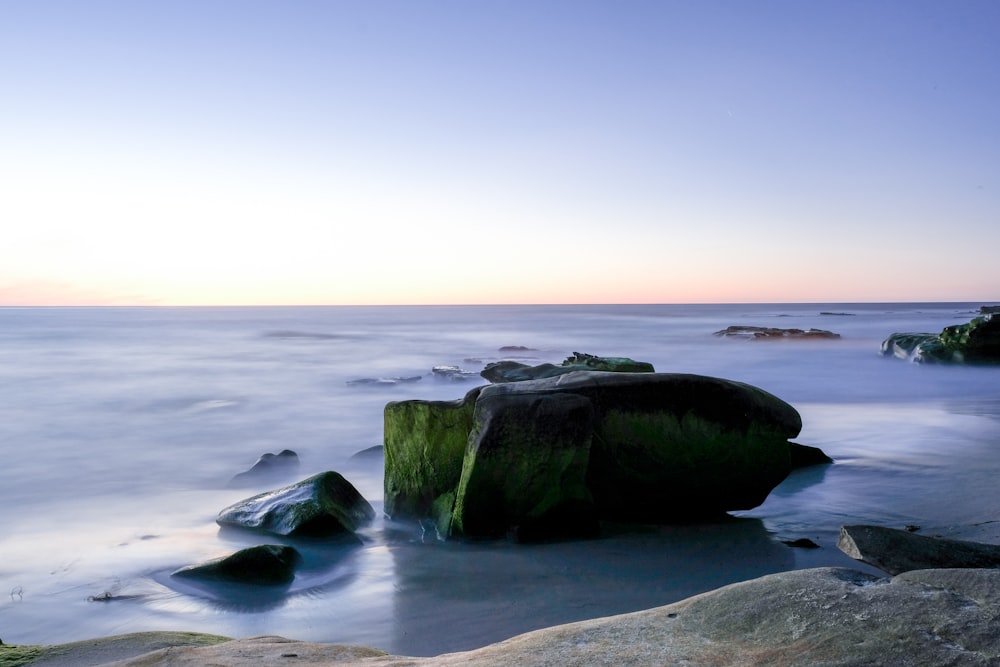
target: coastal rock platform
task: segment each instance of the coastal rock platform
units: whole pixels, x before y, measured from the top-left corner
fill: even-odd
[[[910,571],[887,579],[845,568],[817,568],[774,574],[728,586],[651,610],[578,622],[530,632],[474,650],[428,657],[392,656],[371,648],[301,642],[270,636],[228,641],[191,634],[146,652],[163,633],[143,633],[41,649],[30,664],[40,667],[67,665],[113,665],[117,667],[183,667],[208,664],[231,667],[267,664],[412,667],[509,665],[534,666],[593,665],[855,665],[866,664],[919,665],[996,665],[1000,660],[1000,636],[995,631],[1000,618],[1000,569],[942,569]]]

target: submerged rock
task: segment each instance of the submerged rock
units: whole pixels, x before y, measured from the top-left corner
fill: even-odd
[[[375,518],[375,512],[371,506],[352,485],[337,472],[329,471],[313,476],[290,486],[262,493],[234,504],[222,510],[217,518],[217,523],[224,526],[232,526],[260,530],[286,536],[322,537],[354,532]]]
[[[939,334],[925,333],[893,333],[881,343],[881,354],[921,363],[1000,364],[1000,315],[993,313],[987,313],[973,319],[967,323],[945,327]]]
[[[763,390],[741,383],[698,375],[576,371],[549,378],[476,387],[460,401],[405,401],[389,403],[385,409],[385,508],[389,517],[433,518],[441,535],[495,536],[513,528],[531,540],[564,534],[587,535],[594,533],[597,519],[663,522],[718,515],[727,511],[757,507],[792,468],[791,439],[801,430],[801,418],[791,406]]]
[[[825,330],[811,328],[806,330],[794,328],[779,328],[752,326],[734,325],[714,333],[714,336],[756,340],[805,339],[839,339],[841,335]]]
[[[299,468],[300,463],[297,455],[294,451],[286,449],[276,454],[268,453],[262,454],[250,469],[233,477],[229,486],[246,486],[294,474]]]
[[[494,383],[516,382],[553,377],[576,371],[601,371],[625,373],[654,373],[652,364],[621,357],[600,357],[579,352],[575,352],[558,365],[548,363],[532,366],[510,360],[505,360],[488,364],[479,375]]]
[[[293,547],[282,545],[260,545],[241,550],[231,555],[176,570],[171,576],[261,585],[284,585],[293,581],[296,567],[301,560],[300,554]]]
[[[980,543],[923,536],[909,531],[868,525],[849,525],[841,528],[837,547],[851,557],[894,575],[909,571],[936,568],[969,568],[1000,567],[1000,546]]]

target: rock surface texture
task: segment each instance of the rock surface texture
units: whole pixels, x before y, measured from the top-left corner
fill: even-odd
[[[659,522],[698,518],[758,506],[791,469],[791,439],[801,431],[801,418],[791,406],[763,390],[741,383],[698,375],[575,371],[548,378],[474,388],[460,402],[408,401],[389,403],[385,409],[385,508],[390,517],[433,518],[442,536],[492,537],[512,529],[531,539],[592,533],[598,519]]]
[[[343,533],[352,533],[375,518],[374,510],[353,485],[336,472],[326,471],[289,486],[259,494],[234,504],[222,510],[216,520],[220,525],[246,528],[268,532],[284,536],[305,537],[331,536]]]
[[[989,312],[973,319],[968,323],[946,327],[939,334],[923,333],[893,333],[881,344],[881,353],[885,356],[892,356],[920,363],[1000,364],[1000,314]]]
[[[137,657],[123,656],[117,667],[184,667],[209,664],[224,667],[275,664],[403,667],[419,667],[519,665],[523,667],[688,665],[693,666],[825,666],[892,665],[896,667],[933,665],[994,666],[1000,663],[1000,569],[951,569],[912,571],[887,580],[848,569],[820,568],[781,573],[728,586],[666,606],[629,614],[574,623],[535,631],[475,650],[423,658],[392,656],[367,648],[297,642],[278,637],[253,638],[200,647],[173,646]],[[45,662],[45,650],[38,665],[73,664]]]

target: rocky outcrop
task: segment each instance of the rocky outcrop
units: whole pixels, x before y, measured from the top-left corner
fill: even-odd
[[[654,366],[647,362],[638,362],[628,358],[618,357],[600,357],[579,352],[575,352],[559,365],[547,363],[533,366],[510,360],[505,360],[488,364],[481,372],[481,376],[494,383],[516,382],[553,377],[576,371],[600,371],[630,373],[654,373]]]
[[[993,313],[987,313],[973,319],[967,323],[945,327],[940,334],[924,333],[893,333],[881,343],[881,355],[895,357],[921,363],[945,363],[996,364],[1000,363],[1000,315]]]
[[[304,665],[410,667],[522,665],[527,666],[580,665],[628,667],[663,665],[770,667],[776,665],[791,667],[878,665],[931,665],[994,666],[1000,663],[1000,634],[996,630],[1000,612],[1000,569],[919,570],[884,579],[848,569],[820,568],[775,574],[717,589],[665,607],[538,630],[474,650],[431,657],[390,656],[373,649],[292,641],[279,637],[260,637],[204,646],[182,646],[193,638],[136,658],[136,652],[114,655],[115,641],[127,644],[130,636],[106,639],[103,654],[123,658],[117,667],[191,667],[209,664],[232,667],[293,662]]]
[[[736,338],[748,340],[773,340],[792,339],[796,340],[807,339],[839,339],[841,335],[825,330],[811,328],[806,330],[794,328],[780,328],[737,325],[733,325],[722,330],[714,332],[714,335],[719,337]]]
[[[556,534],[592,534],[596,519],[661,522],[704,517],[758,506],[791,469],[791,439],[801,430],[801,418],[791,406],[763,390],[741,383],[698,375],[577,371],[549,378],[477,387],[458,402],[408,401],[389,403],[385,410],[385,508],[390,517],[433,518],[441,535],[496,536],[511,528],[533,538]]]
[[[866,525],[848,525],[841,528],[837,546],[849,556],[894,575],[913,570],[937,568],[973,568],[1000,567],[1000,546],[980,543],[923,536],[909,531]]]
[[[230,555],[203,563],[182,568],[173,572],[171,576],[211,581],[221,581],[245,584],[264,585],[284,585],[293,582],[296,567],[301,560],[300,554],[293,547],[281,545],[259,545],[244,549]]]
[[[337,472],[329,471],[314,476],[290,486],[256,495],[223,509],[216,520],[220,525],[246,528],[264,531],[284,536],[311,537],[331,536],[355,531],[375,518],[375,512],[371,506],[352,485]]]

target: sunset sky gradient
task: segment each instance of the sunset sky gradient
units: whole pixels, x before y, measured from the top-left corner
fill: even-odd
[[[1000,5],[994,0],[922,1],[512,1],[0,0],[0,305],[97,305],[988,301],[1000,298]]]

